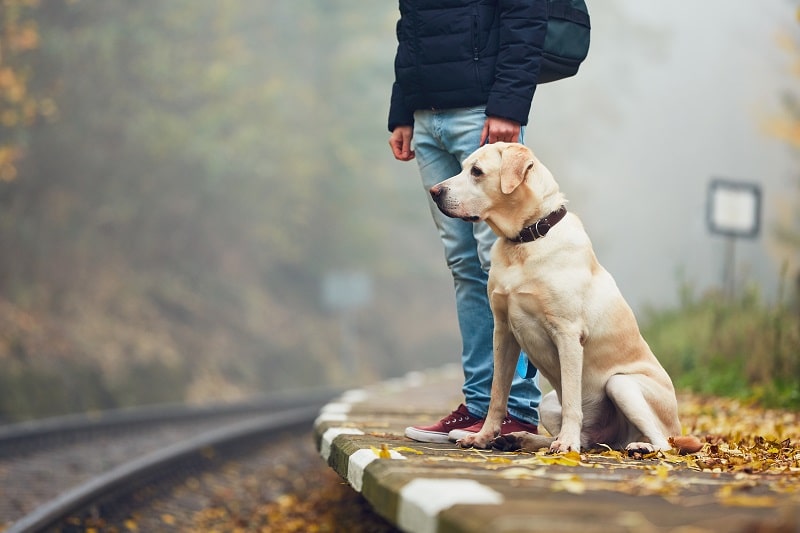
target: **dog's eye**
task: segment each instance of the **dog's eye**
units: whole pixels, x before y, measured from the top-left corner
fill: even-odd
[[[479,177],[483,175],[483,171],[479,168],[477,166],[473,166],[471,169],[471,175],[474,177]]]

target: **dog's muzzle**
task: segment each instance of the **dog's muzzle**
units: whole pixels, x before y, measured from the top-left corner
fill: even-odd
[[[448,191],[447,187],[441,186],[441,184],[437,184],[430,189],[430,193],[439,210],[444,214],[452,218],[460,218],[465,221],[470,222],[476,222],[480,220],[480,217],[476,216],[463,217],[459,217],[453,214],[451,210],[454,206],[449,203],[447,193]]]
[[[441,212],[448,216],[453,217],[448,211],[447,200],[447,191],[448,189],[440,184],[436,184],[429,191],[432,198]]]
[[[435,202],[438,206],[442,205],[440,204],[445,194],[446,188],[440,185],[442,184],[438,184],[430,188],[429,192]]]

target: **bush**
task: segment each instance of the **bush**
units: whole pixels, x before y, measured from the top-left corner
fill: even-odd
[[[782,296],[776,304],[770,305],[764,303],[757,288],[749,287],[740,296],[730,297],[714,292],[695,299],[688,290],[684,290],[681,306],[677,309],[650,313],[644,321],[642,331],[649,344],[673,379],[677,388],[683,388],[702,393],[727,396],[756,401],[768,407],[800,408],[800,323],[797,306],[786,302]],[[792,301],[797,302],[796,293]]]

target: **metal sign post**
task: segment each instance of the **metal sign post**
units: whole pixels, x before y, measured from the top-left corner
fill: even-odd
[[[727,237],[726,256],[724,269],[723,280],[728,297],[733,297],[735,289],[735,250],[736,240],[740,238],[755,239],[760,231],[761,207],[761,188],[757,183],[741,182],[724,179],[712,179],[709,185],[707,203],[707,219],[709,231]]]

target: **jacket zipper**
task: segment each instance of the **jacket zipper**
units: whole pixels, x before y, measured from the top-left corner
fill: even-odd
[[[477,6],[473,5],[473,63],[476,82],[482,91],[483,89],[480,75],[479,66],[479,23],[477,10]]]
[[[476,63],[479,59],[478,44],[479,37],[478,22],[478,14],[474,12],[473,17],[473,58]]]

